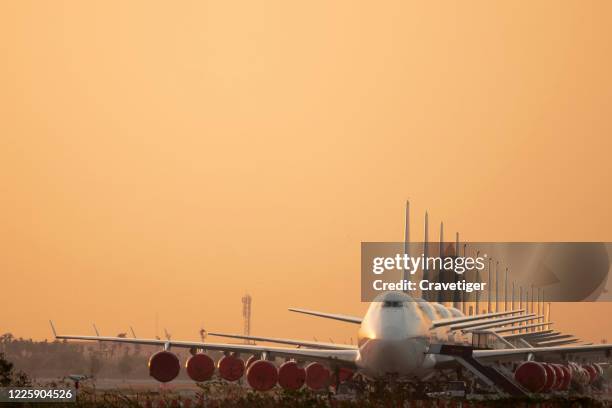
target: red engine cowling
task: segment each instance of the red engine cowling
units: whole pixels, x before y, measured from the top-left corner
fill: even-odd
[[[317,362],[313,362],[308,365],[305,370],[306,372],[306,379],[305,381],[308,387],[313,390],[319,390],[324,388],[328,386],[330,382],[330,372],[328,368]]]
[[[570,371],[572,379],[572,382],[577,383],[579,383],[580,371],[580,369],[578,365],[572,362],[568,362],[567,366]]]
[[[599,374],[597,369],[592,365],[582,365],[583,369],[588,373],[588,383],[590,383],[594,382],[597,378]]]
[[[588,384],[590,379],[590,376],[586,370],[582,367],[578,365],[574,364],[573,369],[573,380],[578,384],[583,386]]]
[[[338,374],[340,382],[343,382],[349,380],[353,377],[354,373],[354,371],[346,368],[340,368],[339,370],[339,374]]]
[[[561,366],[561,368],[564,373],[563,381],[559,389],[562,390],[568,390],[570,386],[572,379],[572,371],[569,367],[565,366]]]
[[[260,359],[258,358],[260,357],[253,355],[251,355],[247,360],[245,364],[245,368],[248,369],[252,363]]]
[[[205,354],[196,354],[189,358],[186,363],[186,370],[189,376],[192,380],[197,382],[201,382],[209,380],[212,376],[214,372],[215,368],[214,362],[212,358]]]
[[[546,382],[544,386],[540,391],[541,392],[548,392],[554,389],[557,384],[557,374],[555,369],[553,365],[551,364],[546,363],[542,363],[542,365],[546,371]]]
[[[168,351],[161,351],[151,356],[148,363],[149,371],[150,376],[158,381],[163,383],[171,381],[178,376],[180,369],[180,363],[178,357],[174,354]]]
[[[355,372],[347,368],[342,367],[338,369],[337,378],[335,372],[331,372],[331,385],[335,387],[336,387],[341,383],[346,381],[352,378]]]
[[[244,373],[245,369],[245,364],[243,360],[233,355],[227,355],[218,360],[218,365],[219,375],[224,379],[228,381],[235,381],[241,378]]]
[[[534,361],[528,361],[521,364],[516,370],[514,374],[515,379],[530,392],[539,392],[543,390],[547,382],[547,375],[546,370],[542,364]]]
[[[296,390],[302,387],[305,381],[306,376],[306,372],[304,368],[300,367],[295,361],[288,361],[283,363],[280,367],[278,371],[278,383],[282,388],[292,390]]]
[[[563,385],[565,381],[565,372],[562,368],[562,366],[558,364],[550,364],[554,370],[555,376],[555,382],[552,388],[552,390],[561,390]]]
[[[278,372],[276,367],[272,362],[264,360],[257,360],[250,365],[247,370],[246,376],[248,384],[254,389],[258,391],[267,391],[271,389],[276,385],[278,378]]]

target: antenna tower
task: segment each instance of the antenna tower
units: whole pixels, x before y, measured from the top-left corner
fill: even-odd
[[[251,309],[252,299],[250,295],[246,294],[246,295],[242,297],[243,312],[242,310],[244,324],[243,333],[246,336],[250,336],[251,328]],[[245,343],[249,345],[249,340],[245,338]]]

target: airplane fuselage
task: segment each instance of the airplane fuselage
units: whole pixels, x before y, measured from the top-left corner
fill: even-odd
[[[368,377],[377,378],[393,375],[412,378],[422,378],[432,373],[437,363],[448,358],[427,354],[428,347],[434,339],[440,339],[447,343],[464,342],[465,338],[457,339],[449,336],[449,332],[443,329],[431,330],[431,321],[439,316],[439,312],[432,307],[430,303],[420,300],[415,300],[400,292],[388,292],[372,302],[360,326],[358,337],[359,356],[356,362],[361,372]]]

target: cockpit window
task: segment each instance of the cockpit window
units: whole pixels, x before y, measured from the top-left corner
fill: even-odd
[[[401,307],[403,306],[403,302],[401,301],[384,301],[383,303],[383,307],[387,308],[388,307]]]

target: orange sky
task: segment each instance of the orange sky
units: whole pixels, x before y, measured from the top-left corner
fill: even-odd
[[[196,338],[201,324],[209,330],[237,332],[242,330],[240,297],[247,291],[254,297],[253,333],[280,336],[344,340],[356,335],[355,326],[288,314],[289,305],[360,315],[368,305],[359,303],[359,242],[402,240],[403,201],[410,197],[414,215],[429,210],[433,226],[443,218],[450,233],[458,229],[467,240],[479,241],[612,241],[610,136],[612,132],[612,2],[604,1],[357,2],[353,1],[266,2],[41,1],[9,0],[0,3],[0,226],[0,266],[2,297],[0,331],[33,338],[49,337],[47,318],[54,318],[61,331],[90,333],[93,320],[104,334],[116,334],[132,324],[140,336],[154,336],[155,318],[176,337]],[[552,311],[558,326],[594,342],[612,334],[612,323],[599,317],[612,311],[612,304],[557,306]],[[421,219],[415,221],[415,239],[421,239]]]

